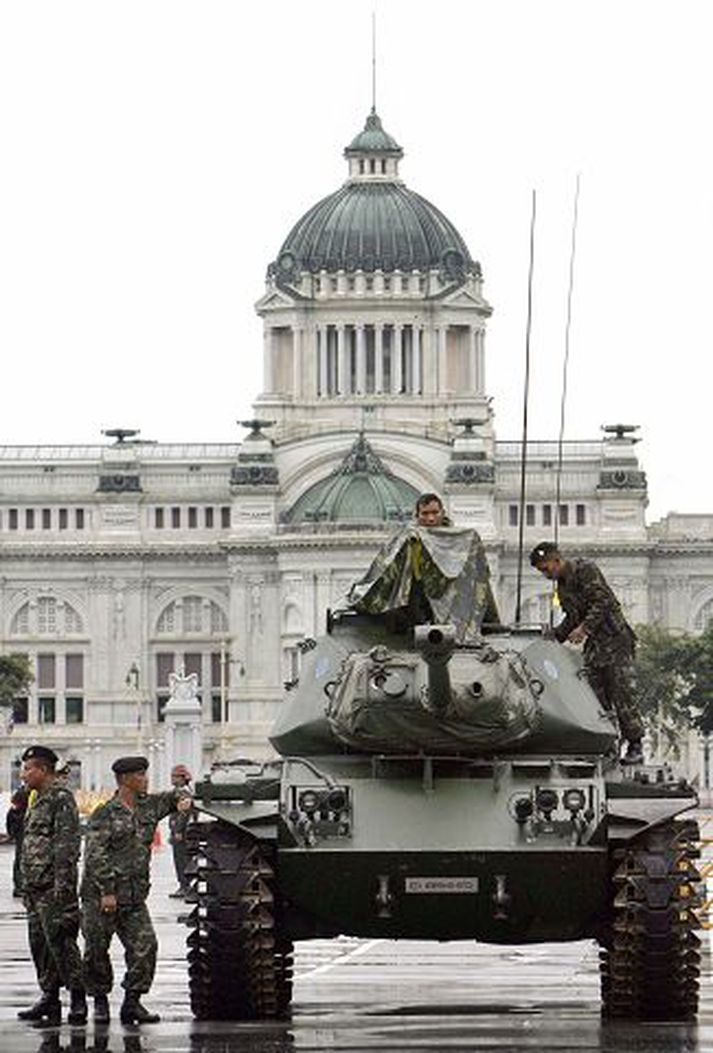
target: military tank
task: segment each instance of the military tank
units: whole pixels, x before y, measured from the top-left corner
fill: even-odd
[[[680,1020],[696,1015],[700,961],[697,910],[701,902],[696,823],[687,815],[697,802],[692,786],[661,769],[620,764],[616,729],[584,678],[579,656],[535,631],[501,628],[467,642],[458,641],[451,625],[420,625],[412,632],[394,632],[387,619],[346,611],[330,618],[324,638],[304,641],[300,681],[291,685],[270,739],[280,758],[261,763],[243,759],[217,766],[196,788],[200,817],[189,832],[196,906],[190,917],[188,948],[191,1005],[196,1018],[223,1020],[282,1019],[290,1014],[293,941],[338,936],[487,941],[498,944],[594,939],[600,946],[602,1012],[612,1018]]]

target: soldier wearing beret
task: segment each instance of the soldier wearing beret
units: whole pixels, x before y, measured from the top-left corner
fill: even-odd
[[[141,1003],[141,996],[150,990],[156,968],[157,940],[146,904],[150,883],[149,875],[151,847],[158,822],[177,810],[191,808],[191,797],[176,789],[164,793],[148,794],[147,759],[143,757],[121,757],[112,764],[118,789],[111,800],[94,811],[89,821],[82,884],[82,928],[85,940],[84,965],[88,991],[95,998],[95,1022],[108,1023],[110,1016],[108,996],[114,982],[109,950],[113,934],[117,934],[125,950],[126,972],[123,983],[125,994],[120,1014],[122,1024],[158,1023],[159,1016],[148,1011]]]
[[[79,906],[77,896],[77,869],[80,850],[80,827],[77,807],[72,793],[57,781],[55,771],[57,756],[51,749],[36,744],[22,754],[22,778],[31,795],[25,820],[21,854],[21,868],[23,895],[27,913],[30,948],[42,995],[32,1008],[18,1012],[19,1019],[31,1021],[41,1026],[54,1026],[61,1022],[60,986],[70,989],[71,1002],[68,1021],[73,1024],[86,1023],[87,1010],[82,978],[82,963],[76,940],[79,929]]]
[[[558,599],[566,618],[554,628],[554,636],[558,641],[584,645],[583,653],[584,667],[589,681],[604,709],[615,711],[622,735],[628,742],[624,762],[630,764],[642,763],[643,758],[642,743],[644,729],[634,692],[634,654],[636,638],[614,593],[595,563],[582,559],[564,559],[554,542],[543,542],[530,553],[530,563],[547,578],[556,582]]]

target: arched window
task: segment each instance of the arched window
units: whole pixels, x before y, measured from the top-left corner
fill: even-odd
[[[37,635],[50,637],[80,635],[84,632],[83,619],[77,610],[67,602],[52,596],[40,596],[35,602],[28,601],[19,608],[12,619],[10,627],[10,636]]]
[[[225,613],[216,602],[200,596],[190,595],[167,605],[160,614],[157,623],[156,630],[158,635],[224,635],[228,629],[228,621]]]
[[[698,631],[704,631],[713,618],[713,598],[707,601],[700,609],[696,615],[694,622],[694,629]]]

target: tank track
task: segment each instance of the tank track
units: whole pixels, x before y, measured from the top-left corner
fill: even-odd
[[[197,901],[187,920],[191,931],[187,939],[190,998],[193,1015],[200,1020],[279,1020],[289,1018],[292,988],[292,943],[281,934],[273,852],[270,846],[251,838],[235,827],[219,821],[192,823],[187,832],[187,846],[192,856],[187,871]]]
[[[671,820],[644,833],[613,853],[613,891],[609,924],[601,942],[605,945],[600,954],[602,1013],[607,1018],[671,1021],[693,1019],[697,1013],[700,969],[700,940],[695,931],[699,926],[696,910],[702,903],[700,875],[693,861],[701,855],[697,845],[699,834],[696,823],[689,820]]]

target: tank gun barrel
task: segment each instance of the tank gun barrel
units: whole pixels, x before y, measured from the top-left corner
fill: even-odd
[[[444,713],[451,703],[452,697],[451,681],[448,667],[455,645],[455,628],[450,625],[424,625],[415,627],[414,640],[416,649],[422,656],[428,667],[428,689],[430,706],[437,713]]]

